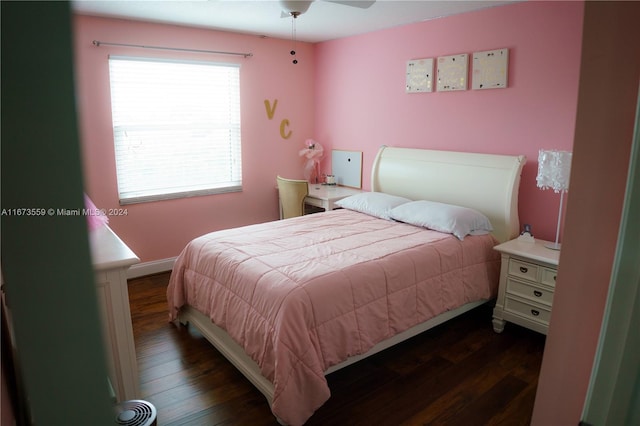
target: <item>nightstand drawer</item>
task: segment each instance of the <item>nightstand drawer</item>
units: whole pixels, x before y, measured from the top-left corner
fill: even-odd
[[[537,265],[511,258],[509,261],[509,266],[508,271],[509,275],[510,275],[536,282],[538,279],[538,272],[539,266]]]
[[[557,271],[553,269],[543,268],[542,269],[541,283],[551,286],[555,287],[557,272]]]
[[[554,291],[546,290],[540,287],[533,286],[527,283],[522,282],[509,278],[507,282],[507,293],[512,294],[531,300],[535,302],[544,304],[550,307],[552,306]]]
[[[545,309],[538,306],[522,302],[511,298],[507,296],[505,303],[505,311],[514,313],[543,324],[548,325],[550,318],[550,310]]]

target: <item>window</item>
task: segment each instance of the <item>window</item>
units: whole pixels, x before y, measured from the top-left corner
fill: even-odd
[[[157,59],[118,57],[111,56],[109,60],[113,125],[118,188],[121,204],[126,204],[242,190],[241,168],[239,66],[235,64],[223,64],[203,62],[182,62]]]

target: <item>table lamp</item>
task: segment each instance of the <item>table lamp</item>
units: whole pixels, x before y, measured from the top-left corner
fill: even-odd
[[[567,151],[547,150],[540,150],[539,153],[538,163],[537,186],[543,190],[552,188],[555,192],[561,194],[555,243],[546,244],[545,247],[555,250],[560,250],[561,244],[558,243],[559,235],[564,193],[568,191],[572,153]]]

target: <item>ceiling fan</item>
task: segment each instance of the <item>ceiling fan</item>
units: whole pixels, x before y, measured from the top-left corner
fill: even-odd
[[[295,46],[296,42],[296,28],[295,24],[296,18],[307,11],[313,2],[315,0],[280,0],[280,4],[283,10],[282,9],[281,17],[292,18],[292,36],[293,48],[289,51],[293,58],[292,62],[294,65],[298,63]],[[365,9],[370,7],[376,0],[324,0],[324,1]]]
[[[307,11],[313,2],[315,0],[280,0],[280,4],[283,10],[282,9],[281,17],[291,17],[296,18]],[[364,9],[368,8],[375,3],[375,0],[323,0],[329,2]]]

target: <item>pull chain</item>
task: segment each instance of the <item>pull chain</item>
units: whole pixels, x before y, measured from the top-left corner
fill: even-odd
[[[292,20],[292,42],[293,46],[291,51],[290,52],[290,53],[294,58],[292,62],[294,65],[298,63],[298,61],[295,56],[296,54],[296,20],[297,18],[300,14],[300,12],[291,12]]]

